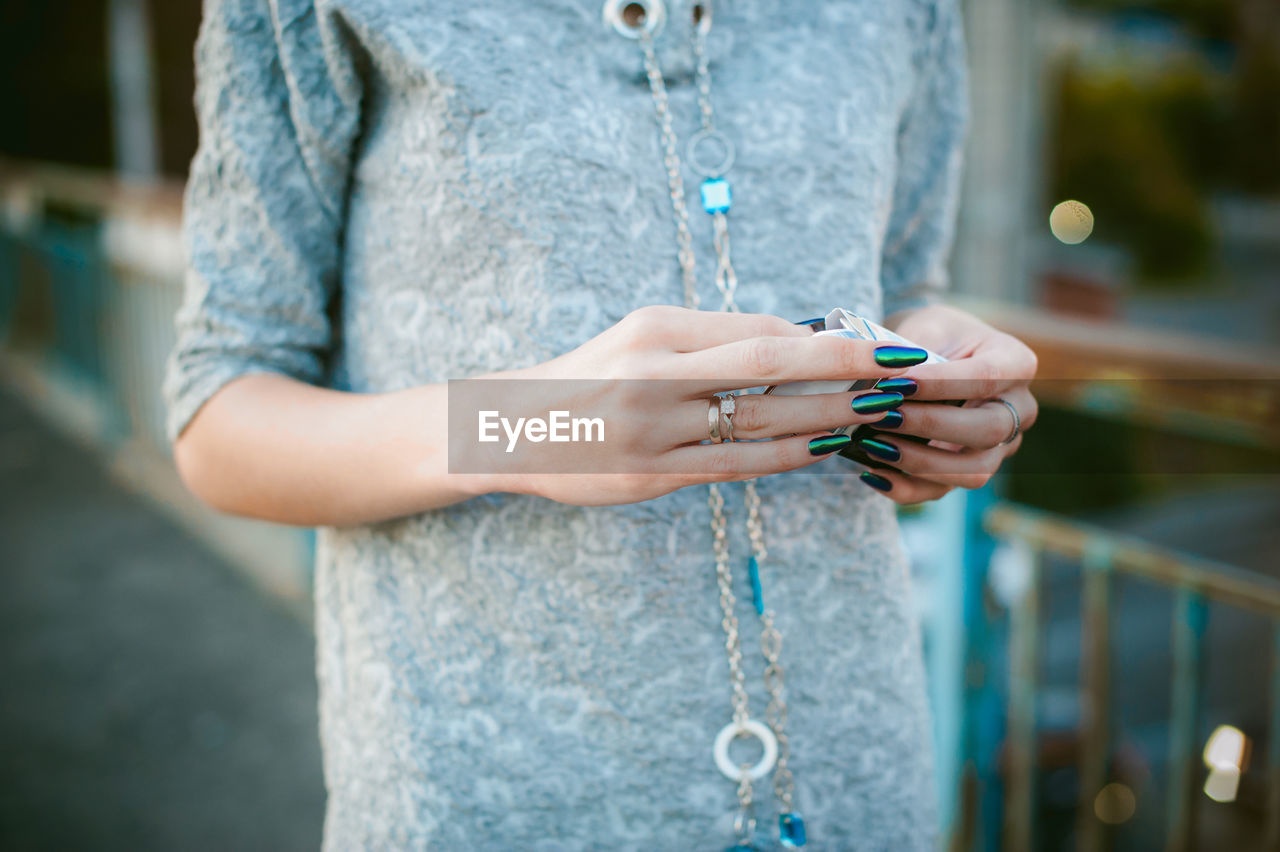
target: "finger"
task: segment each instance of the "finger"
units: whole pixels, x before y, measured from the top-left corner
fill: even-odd
[[[924,479],[917,479],[899,471],[887,468],[876,468],[862,473],[860,477],[862,483],[885,495],[900,505],[909,505],[939,499],[952,490],[951,486]]]
[[[969,450],[953,452],[906,440],[895,440],[888,433],[876,432],[858,440],[857,446],[875,461],[889,465],[914,477],[926,479],[949,486],[973,489],[984,487],[1007,456],[1016,450],[1022,438],[1010,444],[986,450]]]
[[[898,409],[901,415],[901,423],[895,425],[893,420],[881,427],[899,434],[907,434],[975,449],[989,449],[1001,445],[1013,432],[1014,424],[1012,415],[1006,406],[995,400],[987,400],[976,404],[959,407],[946,404],[906,402]],[[1034,422],[1037,408],[1034,398],[1026,387],[1018,387],[1003,396],[1018,412],[1023,432]]]
[[[772,315],[693,310],[669,305],[653,305],[636,310],[627,315],[619,325],[626,331],[650,343],[657,343],[677,352],[691,352],[758,337],[789,337],[802,338],[814,336],[812,329]]]
[[[1010,402],[1018,412],[1019,426],[1019,433],[1029,430],[1038,419],[1039,404],[1035,397],[1031,392],[1029,387],[1025,386],[1019,390],[1015,390],[1013,395],[1006,396],[1006,400]]]
[[[815,432],[787,438],[759,442],[710,444],[678,448],[664,454],[659,461],[660,472],[698,476],[703,482],[741,480],[806,467],[834,454],[850,443],[848,436],[834,436],[827,432]]]
[[[795,396],[781,396],[770,394],[740,394],[735,397],[735,412],[732,416],[733,436],[734,440],[756,440],[794,434],[834,430],[843,426],[881,423],[888,412],[902,404],[903,396],[899,393],[866,390],[860,392]],[[674,419],[682,427],[673,437],[672,445],[707,441],[710,429],[708,400],[699,399],[680,404],[680,414]]]
[[[680,374],[707,393],[726,388],[769,385],[792,381],[821,380],[852,381],[893,376],[925,360],[927,352],[922,349],[844,337],[812,335],[808,337],[760,337],[735,341],[708,349],[679,356]]]
[[[986,399],[1000,396],[1015,386],[1029,382],[1035,376],[1036,360],[1030,349],[1011,336],[1001,334],[999,340],[986,346],[971,357],[919,366],[911,371],[910,377],[918,382],[919,388],[915,398],[919,400],[953,400]]]

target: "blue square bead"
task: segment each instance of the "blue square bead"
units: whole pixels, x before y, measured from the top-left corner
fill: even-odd
[[[724,178],[709,178],[701,184],[701,197],[704,210],[709,214],[729,212],[731,204],[731,192],[729,183]]]
[[[783,846],[789,848],[804,847],[807,841],[804,821],[799,813],[786,813],[779,816],[780,839]]]

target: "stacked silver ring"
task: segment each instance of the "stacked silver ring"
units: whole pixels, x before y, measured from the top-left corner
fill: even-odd
[[[736,397],[732,394],[722,396],[714,396],[709,400],[708,415],[708,431],[711,442],[717,444],[727,441],[731,442],[735,440],[733,433],[733,416],[736,411]]]

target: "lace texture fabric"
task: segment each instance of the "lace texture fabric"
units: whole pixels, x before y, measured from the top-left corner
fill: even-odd
[[[642,305],[683,300],[660,146],[638,50],[603,27],[598,0],[316,0],[208,0],[197,55],[201,141],[186,195],[187,290],[166,382],[173,436],[223,384],[249,372],[277,372],[340,389],[378,392],[537,363],[569,350]],[[735,792],[711,761],[711,741],[731,712],[703,489],[688,489],[634,507],[580,508],[500,494],[383,525],[320,531],[316,568],[317,659],[328,805],[324,848],[595,849],[713,849],[728,845]],[[965,117],[963,46],[955,1],[794,3],[722,1],[708,46],[720,129],[735,140],[733,238],[741,307],[800,320],[840,305],[873,318],[938,299],[952,231]],[[921,653],[893,507],[833,457],[810,473],[772,477],[759,483],[770,556],[763,569],[766,594],[783,635],[796,795],[814,849],[933,849],[937,826]],[[669,22],[657,41],[681,138],[698,129],[687,3],[669,0]],[[749,601],[741,487],[726,488],[738,597]],[[740,618],[754,716],[764,713],[758,621]],[[692,211],[705,304],[714,304],[710,220]],[[760,785],[761,849],[770,848],[775,802]]]

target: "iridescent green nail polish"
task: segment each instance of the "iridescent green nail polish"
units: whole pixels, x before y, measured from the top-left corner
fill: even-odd
[[[901,459],[901,452],[896,446],[889,442],[873,438],[860,438],[858,444],[867,454],[885,461],[895,462]]]
[[[909,378],[901,377],[899,378],[888,378],[880,380],[875,384],[874,388],[878,390],[889,391],[901,393],[905,397],[909,397],[916,393],[918,389],[918,385],[916,381]]]
[[[893,392],[872,391],[854,398],[851,402],[851,407],[854,412],[860,414],[868,414],[880,412],[895,408],[903,402],[904,398],[901,393]]]
[[[878,428],[885,429],[895,429],[901,426],[904,421],[904,414],[899,410],[892,410],[886,413],[884,417],[873,425]]]
[[[811,455],[817,456],[829,454],[848,446],[852,440],[850,436],[834,434],[813,439],[808,444],[808,449]]]
[[[883,492],[889,492],[892,488],[892,483],[887,479],[869,471],[865,471],[860,474],[860,478],[863,482],[871,487]]]
[[[927,351],[920,348],[895,345],[887,345],[875,348],[874,358],[877,364],[881,366],[897,368],[914,366],[924,362],[928,357]]]

